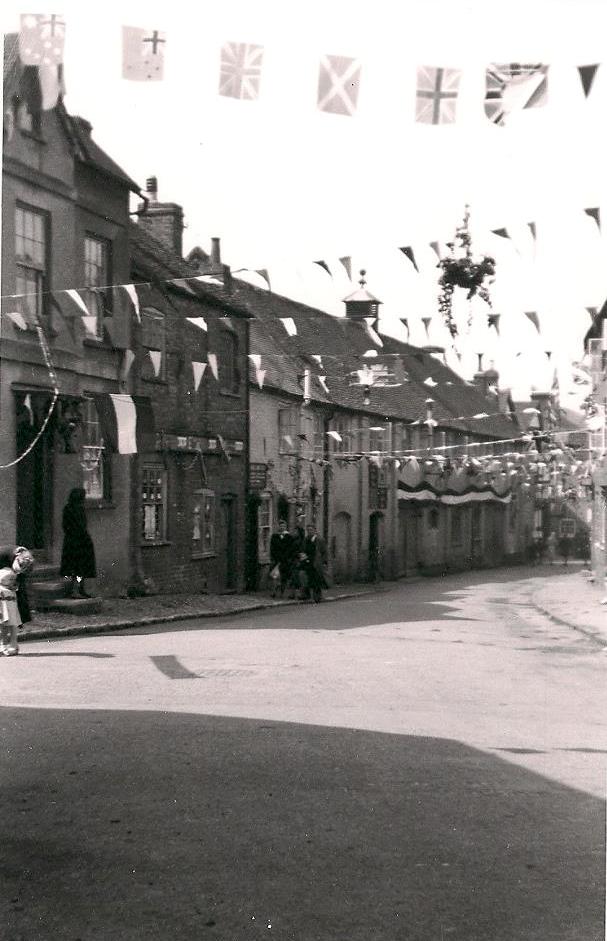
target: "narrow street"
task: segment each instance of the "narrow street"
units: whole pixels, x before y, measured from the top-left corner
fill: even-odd
[[[598,941],[604,937],[606,710],[604,647],[582,634],[556,625],[532,607],[533,571],[509,569],[400,584],[383,593],[331,604],[300,606],[68,640],[28,642],[18,657],[2,662],[2,774],[14,790],[14,807],[5,809],[0,827],[6,941],[117,939],[244,939],[264,936],[295,941],[443,941]]]

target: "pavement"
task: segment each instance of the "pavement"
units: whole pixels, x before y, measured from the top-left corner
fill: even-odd
[[[20,632],[20,641],[107,633],[128,628],[193,619],[222,617],[269,608],[307,604],[299,599],[277,598],[260,592],[256,593],[213,595],[189,594],[159,595],[129,599],[105,599],[102,613],[87,616],[83,621],[72,614],[35,612],[33,621]],[[536,609],[559,625],[566,626],[589,636],[607,647],[607,605],[600,604],[607,592],[590,580],[590,573],[577,561],[566,566],[560,563],[529,567],[529,576],[543,576],[532,596],[532,602]],[[332,587],[324,593],[324,601],[338,601],[388,591],[401,582],[385,582],[376,584],[359,583]],[[492,570],[478,572],[480,578],[487,578]],[[416,582],[420,579],[406,579],[403,583]],[[443,585],[450,575],[440,578]]]

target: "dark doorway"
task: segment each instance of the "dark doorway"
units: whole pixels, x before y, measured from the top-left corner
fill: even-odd
[[[258,554],[258,512],[261,501],[260,496],[256,493],[250,493],[247,502],[246,536],[245,587],[246,591],[256,591],[259,583]]]
[[[222,499],[224,534],[225,532],[225,562],[224,589],[227,591],[235,591],[237,587],[237,557],[238,551],[236,541],[236,525],[237,503],[235,495],[226,495]]]
[[[378,581],[381,577],[381,556],[383,525],[383,514],[378,512],[370,514],[369,523],[369,560],[368,564],[370,581]]]
[[[46,395],[32,393],[18,395],[16,403],[16,456],[25,455],[16,466],[16,542],[36,551],[38,559],[44,561],[52,541],[52,494],[53,490],[52,469],[52,421],[48,425],[37,441],[52,400]]]

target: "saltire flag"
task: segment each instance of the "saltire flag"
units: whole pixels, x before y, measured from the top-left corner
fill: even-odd
[[[361,67],[358,59],[342,56],[324,55],[321,59],[319,73],[317,107],[322,111],[350,116],[355,112],[357,104]]]
[[[455,122],[457,101],[461,73],[460,70],[424,66],[417,69],[416,116],[417,122],[435,125]]]
[[[585,214],[586,214],[596,222],[599,232],[601,231],[600,213],[600,209],[598,208],[587,208],[584,210]]]
[[[264,49],[261,45],[233,42],[228,42],[223,45],[221,52],[219,91],[221,96],[245,100],[253,100],[259,97],[260,82]]]
[[[400,247],[399,251],[400,250],[411,262],[416,271],[419,273],[419,269],[417,264],[413,250],[410,246],[405,247]]]
[[[577,66],[585,97],[588,98],[599,66],[598,64],[579,66]]]
[[[20,17],[19,53],[22,64],[26,66],[59,66],[63,61],[65,34],[65,22],[59,14],[25,14]]]
[[[122,26],[123,48],[123,64],[122,73],[124,79],[139,81],[158,81],[164,78],[164,50],[166,43],[166,33],[156,30],[146,30],[138,27]]]
[[[541,64],[524,64],[513,63],[492,65],[486,69],[486,81],[485,112],[488,119],[494,123],[503,126],[506,122],[509,115],[515,112],[544,105],[547,99],[547,77],[548,67]]]
[[[122,454],[132,454],[150,447],[149,437],[154,434],[155,426],[151,402],[148,397],[124,394],[103,393],[93,395],[104,438],[112,450]]]
[[[539,318],[537,312],[525,312],[525,316],[531,321],[536,328],[539,334],[541,332]]]
[[[352,276],[351,267],[351,256],[344,256],[339,259],[340,263],[344,266],[350,280],[351,280]]]
[[[327,272],[332,278],[332,273],[329,266],[326,261],[322,260],[317,260],[313,262],[313,264],[317,265]]]

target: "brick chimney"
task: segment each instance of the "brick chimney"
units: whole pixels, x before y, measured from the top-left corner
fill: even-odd
[[[479,371],[474,375],[473,380],[475,384],[478,388],[485,396],[490,394],[491,387],[497,387],[499,380],[499,374],[492,365],[489,369],[483,371],[479,368]],[[477,354],[479,357],[479,366],[480,367],[482,360],[482,354]]]
[[[540,427],[541,430],[549,430],[552,424],[551,405],[552,397],[549,392],[541,392],[535,391],[531,393],[531,400],[540,413],[539,417]]]
[[[139,204],[139,224],[151,235],[168,249],[176,254],[181,258],[183,253],[183,208],[174,202],[158,202],[158,185],[157,178],[153,176],[146,180],[146,194],[148,201],[147,210],[144,203]]]

